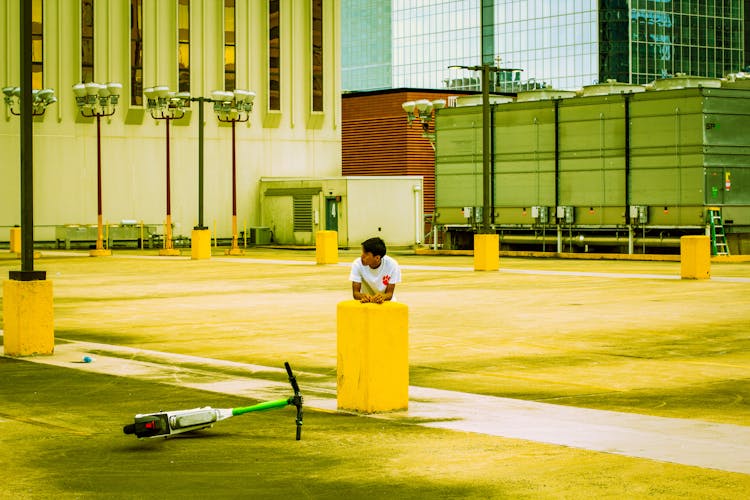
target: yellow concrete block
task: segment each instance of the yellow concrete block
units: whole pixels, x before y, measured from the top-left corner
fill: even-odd
[[[191,235],[191,260],[208,259],[211,257],[211,235],[209,229],[193,229]]]
[[[499,234],[475,234],[474,239],[474,267],[475,271],[494,271],[499,270]]]
[[[21,253],[21,227],[12,227],[10,230],[10,253]]]
[[[3,283],[3,289],[4,355],[12,356],[48,355],[54,353],[53,289],[51,280],[22,281],[8,280]]]
[[[341,409],[370,413],[404,409],[408,408],[409,367],[408,362],[408,306],[391,301],[383,304],[364,304],[354,300],[339,302],[337,309],[337,407]]]
[[[710,279],[710,271],[711,253],[710,240],[708,236],[682,236],[680,240],[681,274],[681,279]]]
[[[317,264],[334,264],[338,263],[338,248],[337,231],[324,230],[316,232],[316,258]]]

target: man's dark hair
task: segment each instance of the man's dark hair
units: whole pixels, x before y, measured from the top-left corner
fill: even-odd
[[[378,256],[382,257],[386,255],[386,246],[384,242],[381,238],[377,237],[373,237],[362,242],[363,251],[373,254],[374,256]]]

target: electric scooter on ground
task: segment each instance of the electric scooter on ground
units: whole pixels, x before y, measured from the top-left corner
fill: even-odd
[[[135,415],[134,423],[125,425],[122,430],[126,434],[133,434],[140,439],[146,438],[167,437],[182,433],[195,431],[212,427],[217,422],[231,417],[248,413],[284,407],[288,405],[293,405],[297,408],[296,421],[296,440],[300,440],[303,417],[302,398],[298,384],[289,364],[285,361],[285,366],[294,395],[288,398],[260,403],[252,406],[226,409],[217,409],[210,406],[186,410],[166,411]]]

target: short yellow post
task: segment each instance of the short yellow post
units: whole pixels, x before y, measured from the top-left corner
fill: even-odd
[[[5,356],[53,355],[54,349],[53,293],[52,282],[47,280],[22,281],[8,280],[3,283],[3,311],[4,333],[3,340]]]
[[[193,229],[191,235],[191,260],[208,259],[211,257],[211,233],[209,229]]]
[[[499,234],[475,234],[474,239],[474,267],[475,271],[494,271],[499,270]]]
[[[383,304],[364,304],[354,300],[339,302],[337,309],[337,408],[368,413],[408,409],[409,368],[408,363],[408,306],[391,301]]]
[[[338,248],[337,231],[326,230],[316,232],[316,260],[317,264],[334,264],[338,263]]]
[[[164,248],[160,249],[159,254],[161,256],[177,256],[181,255],[181,251],[173,246],[173,226],[171,216],[172,215],[168,213],[166,216],[165,227],[164,244]]]
[[[20,254],[21,252],[21,227],[12,227],[10,230],[10,252]]]
[[[682,236],[680,239],[681,275],[681,279],[710,279],[710,261],[711,255],[710,240],[708,236]]]

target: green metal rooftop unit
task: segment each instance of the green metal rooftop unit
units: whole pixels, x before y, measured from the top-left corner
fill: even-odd
[[[547,244],[560,241],[591,242],[592,246],[628,246],[631,253],[636,246],[678,246],[681,234],[703,234],[707,227],[707,207],[720,207],[728,235],[737,239],[750,232],[750,79],[729,82],[716,79],[679,77],[656,81],[650,88],[613,82],[585,87],[581,92],[532,91],[519,94],[514,102],[492,105],[492,225],[506,244]],[[459,247],[482,219],[482,124],[481,105],[442,108],[436,118],[436,194],[435,223],[447,233],[446,247]]]

